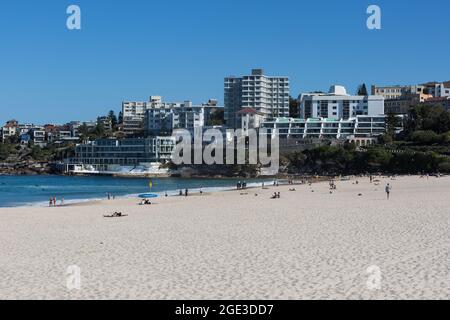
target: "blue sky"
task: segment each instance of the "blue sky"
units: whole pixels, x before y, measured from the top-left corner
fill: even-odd
[[[0,7],[0,123],[14,117],[22,122],[47,123],[62,123],[71,120],[90,120],[113,109],[119,112],[122,100],[146,100],[151,95],[161,95],[167,101],[193,100],[197,104],[213,97],[223,101],[223,80],[224,76],[247,74],[251,68],[263,67],[268,75],[288,75],[291,80],[291,92],[295,97],[301,92],[328,89],[331,84],[343,84],[353,93],[359,83],[375,84],[411,84],[434,80],[450,80],[450,0],[436,0],[431,2],[398,0],[381,1],[349,0],[322,0],[310,1],[288,0],[181,0],[163,1],[141,0],[2,0]],[[66,27],[66,8],[71,4],[80,5],[82,12],[82,31],[69,31]],[[371,4],[378,4],[382,10],[382,30],[372,32],[366,28],[366,9]]]

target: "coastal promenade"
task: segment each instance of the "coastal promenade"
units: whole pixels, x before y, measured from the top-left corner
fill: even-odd
[[[0,209],[0,299],[450,299],[448,263],[450,256],[450,177],[429,177],[405,176],[394,179],[380,178],[378,183],[369,183],[369,178],[336,182],[336,190],[331,191],[327,182],[310,185],[270,187],[182,197],[158,198],[152,205],[139,206],[139,199],[121,199],[54,208],[16,208]],[[66,272],[74,266],[79,267],[81,278],[79,289],[67,287],[69,276]],[[102,217],[118,211],[128,216],[117,218]],[[390,200],[386,200],[385,187],[388,182],[392,187]],[[280,199],[271,199],[273,192],[280,192]]]

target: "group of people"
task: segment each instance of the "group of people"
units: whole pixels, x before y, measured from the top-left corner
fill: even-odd
[[[56,197],[51,197],[49,200],[49,207],[56,207],[57,205],[57,201]],[[62,197],[60,201],[60,206],[63,206],[64,204],[64,197]]]
[[[242,182],[240,180],[237,184],[237,190],[242,190],[247,189],[247,185],[246,181]]]
[[[140,204],[141,205],[151,205],[152,204],[150,200],[148,199],[143,199]]]
[[[189,190],[186,188],[184,192],[184,196],[187,197],[188,197],[189,193]],[[181,190],[180,189],[179,196],[183,196],[183,191]]]
[[[330,180],[329,184],[330,188],[330,190],[335,190],[337,189],[337,185],[336,185],[334,180]]]
[[[280,199],[281,197],[281,193],[279,192],[274,192],[273,197],[272,195],[271,199]]]

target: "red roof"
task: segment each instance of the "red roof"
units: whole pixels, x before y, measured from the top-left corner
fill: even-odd
[[[236,113],[239,114],[259,114],[256,109],[248,107],[242,109],[238,112]]]

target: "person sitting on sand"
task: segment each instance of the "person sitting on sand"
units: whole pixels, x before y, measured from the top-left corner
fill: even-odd
[[[277,199],[277,194],[275,191],[273,195],[271,198],[272,199]]]
[[[151,203],[149,199],[143,199],[140,204],[141,205],[151,205]]]

